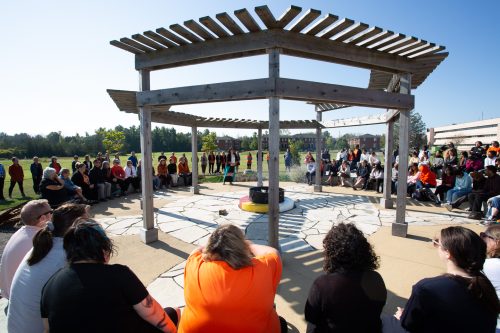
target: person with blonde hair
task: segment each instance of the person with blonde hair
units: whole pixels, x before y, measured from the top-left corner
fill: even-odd
[[[186,305],[178,332],[187,333],[216,332],[265,333],[273,333],[286,332],[287,328],[285,320],[278,315],[274,307],[274,299],[281,276],[282,270],[282,264],[278,251],[272,247],[253,244],[246,240],[240,228],[229,223],[218,227],[210,236],[206,247],[197,249],[192,252],[186,263],[184,279],[184,293]]]

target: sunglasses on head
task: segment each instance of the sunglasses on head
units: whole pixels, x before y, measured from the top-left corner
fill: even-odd
[[[479,234],[481,238],[489,238],[493,240],[497,240],[496,238],[490,235],[485,232],[480,232],[480,234]]]
[[[443,245],[441,244],[439,239],[436,238],[432,240],[432,243],[435,248],[441,247]]]
[[[51,215],[53,212],[52,208],[51,210],[48,211],[38,216],[37,219],[41,218],[41,217],[50,213]]]

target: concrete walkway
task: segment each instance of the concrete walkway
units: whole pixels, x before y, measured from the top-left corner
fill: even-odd
[[[309,288],[316,277],[322,273],[322,240],[333,224],[341,222],[353,223],[367,235],[381,259],[380,271],[390,293],[384,312],[393,313],[396,306],[403,306],[410,294],[412,285],[422,278],[444,273],[442,266],[429,240],[442,228],[448,225],[463,225],[479,232],[484,228],[467,219],[465,213],[450,213],[444,209],[417,202],[409,201],[406,221],[409,225],[409,238],[391,237],[390,224],[394,220],[395,210],[384,210],[378,204],[380,196],[372,192],[361,192],[339,187],[325,187],[323,193],[313,193],[310,186],[293,183],[281,183],[286,195],[296,201],[296,208],[280,215],[279,235],[284,269],[276,300],[278,312],[289,321],[291,332],[306,332],[303,311]],[[201,194],[193,196],[185,189],[155,193],[155,224],[161,230],[159,241],[148,245],[141,243],[137,235],[142,223],[138,194],[92,208],[96,219],[114,239],[119,253],[111,261],[127,265],[136,273],[154,297],[164,306],[184,306],[183,287],[183,270],[186,258],[195,247],[205,244],[210,233],[220,224],[231,223],[238,225],[253,242],[265,244],[267,240],[267,215],[241,211],[238,207],[239,198],[248,194],[249,185],[202,184]],[[0,315],[0,332],[5,318]],[[223,209],[228,214],[218,215]]]

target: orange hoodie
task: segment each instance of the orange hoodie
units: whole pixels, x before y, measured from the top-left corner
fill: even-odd
[[[186,174],[190,172],[189,169],[188,165],[185,163],[179,163],[178,166],[178,173],[181,174]]]
[[[428,184],[433,187],[437,185],[436,179],[436,175],[431,171],[428,165],[423,164],[419,166],[420,176],[420,180],[424,185]]]

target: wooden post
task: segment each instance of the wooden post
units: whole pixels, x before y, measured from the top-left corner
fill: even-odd
[[[197,146],[197,128],[196,126],[192,126],[192,170],[191,168],[192,176],[192,182],[191,193],[195,194],[199,194],[198,177],[198,167]]]
[[[398,177],[397,198],[396,219],[392,226],[392,235],[406,238],[408,226],[405,220],[407,187],[408,161],[409,157],[408,153],[409,149],[409,135],[410,114],[411,110],[400,110],[399,125],[399,162]],[[405,74],[400,76],[400,94],[410,94],[411,86],[411,74]]]
[[[384,177],[383,196],[380,202],[381,206],[387,209],[393,208],[393,201],[391,197],[392,173],[392,163],[393,139],[393,135],[394,121],[391,119],[386,123],[385,155]]]
[[[140,230],[140,235],[141,241],[147,244],[158,240],[158,230],[155,226],[154,215],[153,194],[152,173],[152,151],[151,128],[151,110],[147,107],[139,107],[140,126],[141,134],[140,139],[142,158],[142,163],[141,174],[143,221],[143,226]],[[140,70],[139,73],[140,91],[146,91],[150,90],[150,72],[147,70]]]
[[[316,129],[316,172],[315,179],[314,192],[322,192],[322,188],[321,181],[322,180],[321,173],[321,164],[322,136],[322,130],[320,126],[318,125]],[[322,112],[320,112],[318,107],[316,105],[316,120],[319,122],[323,121],[322,120]]]
[[[270,158],[269,163],[269,171],[268,212],[268,244],[273,247],[279,250],[279,138],[280,134],[279,121],[279,116],[280,106],[278,97],[269,97],[269,136],[268,138]],[[269,76],[270,80],[279,78],[279,53],[280,53],[279,49],[268,49],[269,57]]]
[[[257,163],[257,186],[262,188],[263,184],[263,166],[262,145],[262,128],[258,128],[258,142]]]

